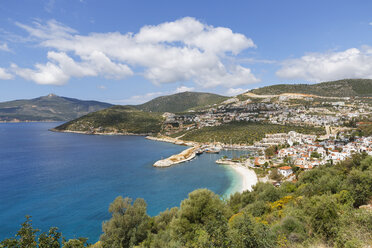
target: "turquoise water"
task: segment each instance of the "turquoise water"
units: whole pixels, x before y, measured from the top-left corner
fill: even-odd
[[[151,165],[156,161],[182,151],[185,147],[162,142],[151,141],[139,136],[108,136],[86,135],[67,133],[56,133],[47,131],[59,123],[0,123],[0,240],[14,235],[24,220],[24,215],[31,215],[34,226],[46,232],[51,226],[58,226],[64,235],[69,238],[84,236],[89,238],[90,242],[97,241],[101,232],[101,222],[110,218],[107,210],[110,203],[119,195],[130,197],[134,199],[140,197],[145,199],[148,204],[148,213],[153,216],[166,209],[179,205],[182,200],[187,197],[188,193],[198,188],[207,188],[221,195],[229,193],[237,188],[235,183],[239,181],[239,176],[229,167],[215,164],[215,160],[224,155],[231,155],[232,151],[224,151],[219,154],[204,154],[191,161],[167,168],[155,168]]]

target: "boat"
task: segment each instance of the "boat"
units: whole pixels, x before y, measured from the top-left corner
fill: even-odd
[[[209,147],[211,148],[207,148],[205,151],[205,152],[210,153],[214,153],[218,154],[219,153],[221,149],[220,149],[216,147]]]
[[[198,149],[195,151],[196,155],[201,155],[204,151],[202,149]]]

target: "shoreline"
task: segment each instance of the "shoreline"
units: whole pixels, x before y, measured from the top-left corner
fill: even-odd
[[[0,123],[53,123],[66,122],[64,121],[59,121],[49,120],[51,121],[47,120],[33,121],[29,121],[25,120],[27,121],[0,121]]]
[[[101,132],[95,132],[81,131],[63,130],[58,130],[54,128],[50,129],[49,130],[49,131],[61,133],[72,133],[88,135],[100,135],[115,136],[113,135],[122,136],[148,136],[150,135],[145,133],[143,134],[130,133],[126,133],[108,132],[105,133]]]
[[[122,136],[126,135],[141,136],[147,136],[144,138],[154,141],[172,143],[178,145],[182,145],[191,147],[178,154],[173,155],[168,158],[156,161],[153,166],[158,168],[167,167],[181,163],[186,162],[195,158],[196,154],[195,152],[196,148],[201,146],[201,143],[189,141],[184,141],[180,139],[168,137],[169,136],[157,137],[151,136],[148,134],[120,133],[113,132],[109,133],[92,132],[92,133],[85,131],[57,130],[53,128],[49,130],[55,132],[68,133],[72,133],[90,135],[118,135]],[[218,163],[229,167],[234,174],[235,174],[232,180],[232,184],[226,191],[223,195],[229,196],[237,192],[242,192],[247,190],[251,191],[253,186],[259,181],[255,171],[244,166],[230,163]],[[252,146],[233,144],[228,145],[226,144],[222,144],[222,148],[226,150],[242,149],[247,150],[254,150]],[[240,180],[237,183],[236,180]]]
[[[252,191],[252,187],[258,183],[258,178],[254,170],[248,168],[240,165],[225,164],[223,165],[227,166],[234,171],[239,178],[239,182],[235,182],[235,180],[234,179],[232,183],[233,185],[226,191],[225,195],[229,196],[237,192],[241,193],[244,191],[249,190],[247,191]]]

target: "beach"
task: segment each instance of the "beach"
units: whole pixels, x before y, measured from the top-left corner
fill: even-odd
[[[237,165],[227,164],[225,165],[227,166],[233,170],[236,175],[234,178],[232,187],[226,192],[226,195],[230,195],[236,192],[240,192],[240,193],[247,190],[251,191],[253,186],[258,182],[258,179],[256,174],[253,170],[241,165]]]

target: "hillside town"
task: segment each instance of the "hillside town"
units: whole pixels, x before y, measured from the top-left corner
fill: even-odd
[[[356,153],[366,153],[372,156],[372,137],[352,136],[352,132],[358,124],[355,120],[370,120],[372,116],[372,105],[369,98],[327,97],[299,94],[265,95],[256,95],[249,92],[242,95],[231,98],[220,103],[203,109],[191,110],[185,113],[163,113],[165,120],[163,129],[165,135],[170,135],[181,140],[184,133],[206,127],[220,126],[232,122],[242,122],[263,123],[321,128],[326,132],[322,135],[304,134],[293,131],[286,133],[277,133],[265,134],[265,137],[251,145],[243,144],[225,144],[217,143],[205,145],[208,149],[214,149],[213,146],[225,149],[247,149],[252,151],[251,155],[234,158],[223,157],[215,162],[222,164],[240,165],[253,168],[260,168],[270,173],[275,168],[283,180],[292,180],[296,170],[310,170],[320,165],[329,164],[334,164],[352,157]],[[180,136],[176,137],[179,132]]]
[[[335,98],[313,97],[298,95],[288,95],[275,97],[263,98],[257,95],[250,93],[246,93],[249,95],[241,95],[240,98],[236,97],[231,98],[223,102],[201,110],[190,110],[186,113],[163,113],[165,120],[163,129],[167,135],[188,130],[220,125],[235,121],[262,122],[274,124],[321,127],[327,126],[338,127],[342,127],[351,120],[357,118],[371,118],[372,114],[372,106],[368,99]]]
[[[347,138],[339,134],[339,140],[332,134],[326,139],[320,141],[316,135],[308,135],[297,133],[292,131],[288,133],[267,134],[267,136],[253,145],[257,148],[261,148],[261,152],[256,156],[240,158],[224,158],[218,161],[218,163],[230,162],[254,168],[278,168],[278,172],[284,177],[288,177],[292,175],[297,169],[310,170],[317,166],[329,163],[332,165],[351,157],[354,153],[366,153],[372,156],[372,137],[360,137],[353,139]],[[270,148],[274,151],[270,154],[267,152]]]

